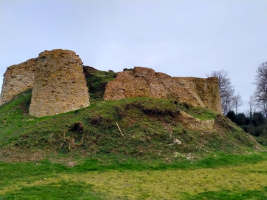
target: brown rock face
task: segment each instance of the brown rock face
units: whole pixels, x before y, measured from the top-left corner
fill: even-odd
[[[58,114],[78,109],[89,106],[89,96],[83,71],[82,62],[80,58],[73,51],[57,49],[55,50],[42,52],[37,59],[37,63],[34,83],[31,103],[30,108],[30,115],[38,117]]]
[[[162,73],[157,73],[153,70],[148,68],[139,67],[135,67],[134,69],[118,73],[118,75],[116,79],[108,83],[104,95],[104,100],[115,100],[136,97],[150,97],[168,99],[166,98],[172,97],[182,102],[184,102],[194,106],[206,107],[219,113],[222,113],[222,110],[220,100],[218,78],[209,78],[205,79],[201,78],[185,77],[172,77],[166,74]]]
[[[26,61],[17,65],[13,65],[9,67],[6,71],[4,75],[4,79],[2,87],[1,95],[0,100],[0,105],[1,105],[10,101],[13,97],[22,92],[28,89],[33,87],[34,77],[36,64],[36,60],[35,58]]]
[[[190,129],[199,130],[210,130],[214,129],[215,121],[214,119],[210,120],[201,120],[193,117],[187,113],[181,110],[179,111],[180,113],[179,119],[183,124],[183,125]]]

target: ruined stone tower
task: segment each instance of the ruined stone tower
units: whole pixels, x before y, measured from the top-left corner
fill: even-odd
[[[90,105],[89,101],[89,97],[88,88],[87,88],[82,66],[82,62],[78,55],[75,54],[75,52],[67,50],[56,49],[51,51],[45,51],[39,54],[37,61],[32,96],[29,113],[33,116],[38,117],[53,115],[70,111],[86,107]]]
[[[35,74],[36,59],[35,58],[26,61],[17,65],[13,65],[7,68],[6,73],[5,71],[4,77],[1,94],[0,99],[0,105],[1,105],[10,101],[13,97],[22,92],[23,92],[28,89],[33,87],[34,78]]]

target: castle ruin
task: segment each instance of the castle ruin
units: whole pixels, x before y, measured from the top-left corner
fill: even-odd
[[[33,116],[38,117],[53,115],[75,110],[89,106],[89,93],[86,84],[81,58],[72,51],[59,49],[49,51],[45,51],[39,54],[37,58],[29,60],[20,64],[10,66],[4,75],[4,80],[1,93],[0,105],[7,103],[18,94],[30,88],[33,88],[32,96],[29,113]],[[214,77],[205,79],[204,78],[184,77],[172,77],[163,73],[157,73],[152,69],[141,67],[136,67],[132,70],[128,70],[117,73],[117,77],[112,81],[107,84],[104,94],[104,100],[115,100],[136,97],[149,97],[166,99],[173,98],[190,105],[208,108],[218,113],[222,113],[219,90],[218,79]]]
[[[42,52],[37,59],[35,74],[35,78],[33,86],[32,97],[29,112],[30,115],[37,117],[52,115],[58,114],[86,107],[90,105],[89,100],[89,95],[88,90],[83,72],[82,62],[80,58],[72,51],[56,49],[56,50]]]
[[[193,106],[205,107],[209,109],[213,110],[219,113],[222,113],[219,90],[218,78],[214,77],[205,79],[201,78],[187,77],[172,77],[166,74],[162,73],[157,73],[152,69],[141,67],[135,67],[133,70],[129,70],[118,73],[117,78],[107,84],[106,89],[104,95],[104,100],[114,100],[137,97],[150,97],[166,99],[170,98],[174,98],[181,102],[183,102]]]
[[[33,87],[33,85],[35,74],[36,62],[36,58],[33,58],[17,65],[13,65],[7,68],[7,69],[4,75],[4,79],[2,87],[2,89],[0,97],[0,105],[1,105],[8,102],[14,97],[18,94],[28,89]]]

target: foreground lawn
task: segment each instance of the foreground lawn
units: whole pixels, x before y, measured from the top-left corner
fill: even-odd
[[[204,199],[217,199],[221,200],[226,199],[267,199],[267,160],[254,163],[235,165],[225,165],[209,168],[191,168],[185,167],[185,169],[135,170],[93,170],[87,171],[76,168],[69,168],[59,165],[44,162],[38,163],[16,163],[12,164],[0,163],[0,199],[191,199],[195,200]],[[27,172],[27,167],[33,171]],[[16,170],[13,174],[9,170]]]

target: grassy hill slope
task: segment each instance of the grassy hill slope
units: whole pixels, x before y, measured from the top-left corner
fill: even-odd
[[[258,143],[253,138],[222,115],[218,115],[211,111],[203,108],[194,108],[171,99],[166,100],[150,98],[136,98],[113,101],[103,101],[102,97],[105,86],[105,84],[115,78],[116,74],[112,72],[105,72],[96,70],[88,67],[85,70],[91,98],[91,106],[83,109],[54,116],[38,118],[31,117],[28,112],[31,99],[31,89],[20,94],[10,102],[0,107],[0,160],[9,161],[16,160],[14,161],[40,160],[46,158],[57,160],[68,160],[88,158],[96,158],[102,160],[114,160],[124,161],[131,158],[144,161],[159,160],[163,160],[167,162],[184,159],[197,159],[214,152],[233,153],[245,153],[253,151],[261,151],[262,149]],[[215,119],[215,129],[208,131],[201,131],[191,130],[185,127],[177,117],[180,109],[201,120]]]

